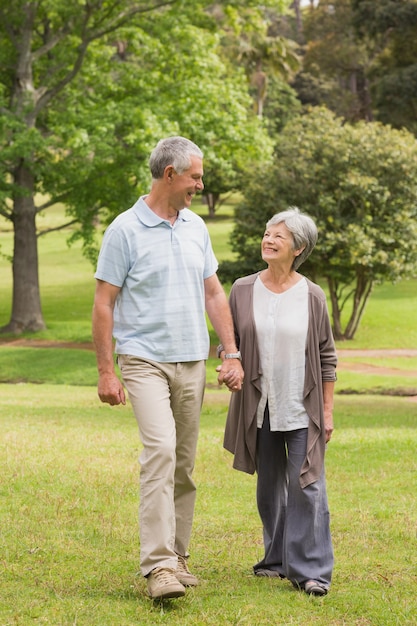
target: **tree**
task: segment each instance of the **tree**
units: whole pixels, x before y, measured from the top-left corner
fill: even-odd
[[[370,67],[368,73],[374,110],[376,119],[399,128],[404,127],[417,135],[417,0],[381,0],[377,3],[367,0],[352,0],[353,22],[359,42],[373,41],[375,46],[380,52]]]
[[[256,171],[247,183],[244,201],[237,211],[231,244],[238,257],[236,266],[221,265],[222,278],[230,278],[261,268],[260,242],[267,220],[275,213],[294,204],[315,218],[319,231],[319,240],[315,250],[302,270],[315,279],[320,278],[327,282],[331,303],[335,339],[352,339],[357,330],[368,299],[376,282],[393,281],[417,275],[417,141],[409,132],[396,130],[378,123],[348,124],[324,108],[316,108],[287,123],[277,143],[273,167],[267,171]]]
[[[57,0],[40,0],[32,2],[20,0],[10,3],[2,0],[0,7],[0,73],[2,89],[0,93],[1,121],[0,131],[1,149],[1,215],[12,222],[14,231],[12,318],[4,330],[14,332],[44,329],[39,292],[36,215],[58,199],[64,200],[71,195],[69,178],[58,190],[55,183],[62,182],[56,172],[62,166],[69,173],[71,166],[79,168],[83,150],[76,145],[83,142],[79,132],[69,145],[63,142],[61,132],[66,138],[71,132],[64,120],[67,113],[63,96],[80,75],[89,53],[95,42],[106,38],[140,14],[171,4],[170,0],[156,0],[144,4],[128,0],[112,4],[102,0],[74,3]],[[35,197],[40,191],[52,195],[42,206],[37,206]]]
[[[278,76],[283,80],[289,80],[299,68],[299,60],[296,50],[295,42],[281,34],[278,25],[286,8],[286,2],[279,2],[267,3],[254,7],[250,6],[237,8],[226,4],[224,12],[217,11],[217,22],[221,24],[223,45],[225,52],[234,63],[243,66],[249,81],[254,101],[254,110],[259,117],[263,116],[264,103],[268,92],[268,82],[271,77]]]
[[[252,145],[263,144],[265,136],[260,125],[254,126],[244,111],[247,90],[239,71],[233,72],[218,59],[218,36],[213,32],[214,23],[204,11],[204,0],[189,5],[178,0],[152,0],[148,2],[133,0],[81,0],[75,3],[62,0],[16,0],[12,3],[0,0],[0,214],[14,226],[12,314],[10,322],[1,330],[14,333],[44,329],[38,278],[37,240],[43,233],[37,230],[37,216],[59,202],[66,206],[67,220],[57,228],[72,227],[74,238],[82,238],[85,253],[93,258],[96,253],[95,236],[97,223],[106,224],[119,212],[131,205],[139,193],[144,193],[150,183],[147,162],[151,149],[160,137],[170,134],[185,134],[199,143],[207,153],[224,150],[233,137],[235,147],[243,135],[237,164],[245,151],[252,155]],[[238,124],[246,125],[249,132],[241,133]]]
[[[320,0],[302,11],[303,36],[305,40],[302,71],[298,73],[293,84],[303,104],[319,105],[323,104],[349,121],[366,120],[378,120],[398,128],[404,127],[417,134],[416,110],[417,76],[417,0]]]
[[[219,35],[220,55],[241,85],[234,97],[234,107],[225,106],[223,112],[214,124],[217,129],[221,125],[224,132],[218,132],[214,147],[210,145],[205,157],[204,195],[207,203],[209,216],[213,218],[220,203],[220,197],[245,185],[246,171],[252,169],[254,163],[261,161],[266,166],[272,153],[272,143],[270,138],[282,125],[282,121],[298,107],[295,94],[286,81],[298,66],[298,59],[294,51],[294,43],[274,31],[275,25],[287,10],[288,0],[269,0],[261,6],[257,2],[230,3],[213,3],[208,12],[212,17]],[[230,99],[230,81],[224,81],[224,87],[216,88],[221,101],[225,103]],[[258,120],[248,115],[249,99],[241,97],[248,89],[254,103],[253,110]],[[264,117],[264,106],[267,113]],[[240,133],[234,132],[237,127]]]
[[[364,119],[369,121],[373,120],[373,110],[371,105],[368,73],[373,59],[378,52],[372,42],[365,38],[360,39],[354,26],[351,0],[320,0],[320,2],[305,9],[303,13],[303,32],[306,42],[304,47],[303,68],[296,78],[293,85],[304,104],[323,104],[348,120],[353,121]]]
[[[251,167],[253,162],[268,161],[272,154],[272,144],[262,122],[253,112],[245,71],[224,57],[220,34],[208,32],[189,24],[186,28],[181,22],[173,25],[160,20],[158,26],[158,51],[153,63],[162,66],[172,64],[176,69],[175,76],[167,72],[158,82],[159,116],[175,120],[182,132],[196,141],[204,150],[204,191],[210,218],[215,215],[220,196],[240,188],[247,169]],[[195,76],[202,76],[200,86],[195,85]],[[182,85],[180,98],[178,94],[178,84]],[[193,61],[185,64],[186,57]],[[175,47],[171,46],[174,39]]]

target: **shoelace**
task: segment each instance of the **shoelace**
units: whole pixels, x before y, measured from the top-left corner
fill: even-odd
[[[176,580],[175,576],[174,571],[168,569],[163,568],[155,570],[154,570],[153,574],[154,578],[158,580],[158,582],[165,583],[167,583],[172,582],[173,576]]]
[[[178,555],[178,562],[177,571],[181,571],[186,573],[190,573],[188,568],[187,565],[185,558],[180,555]]]

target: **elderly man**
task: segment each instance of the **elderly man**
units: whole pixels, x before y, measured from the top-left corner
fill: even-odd
[[[137,420],[143,448],[140,457],[140,504],[139,511],[141,572],[147,578],[148,592],[153,599],[184,596],[186,586],[196,586],[199,580],[188,570],[187,560],[194,510],[196,488],[192,479],[205,381],[205,361],[208,357],[209,339],[205,318],[205,310],[226,351],[226,356],[219,373],[219,383],[223,382],[234,392],[241,388],[243,373],[235,340],[232,320],[226,296],[216,274],[218,264],[213,252],[208,232],[203,220],[189,209],[194,195],[203,189],[203,153],[194,143],[182,137],[170,137],[159,142],[150,157],[152,183],[150,192],[112,222],[105,233],[95,276],[97,280],[93,312],[93,334],[99,375],[98,394],[102,401],[114,405],[126,402],[124,388],[115,372],[113,353],[113,336],[116,341],[117,362]]]

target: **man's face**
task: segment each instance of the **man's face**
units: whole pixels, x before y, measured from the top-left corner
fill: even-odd
[[[172,173],[172,184],[170,193],[173,206],[178,210],[186,207],[189,208],[195,193],[200,192],[205,188],[202,180],[203,174],[203,168],[202,159],[194,155],[191,159],[191,167],[181,174],[179,174],[173,170]]]

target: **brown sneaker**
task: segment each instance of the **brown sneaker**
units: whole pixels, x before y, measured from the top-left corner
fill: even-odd
[[[180,597],[185,595],[185,587],[180,583],[175,574],[176,574],[175,570],[168,568],[157,567],[149,574],[147,578],[148,592],[151,598],[155,599],[160,598],[171,598]]]
[[[197,586],[199,582],[196,576],[195,576],[189,571],[186,560],[187,557],[181,555],[177,555],[178,557],[178,563],[177,568],[175,572],[175,576],[180,583],[186,587]]]

